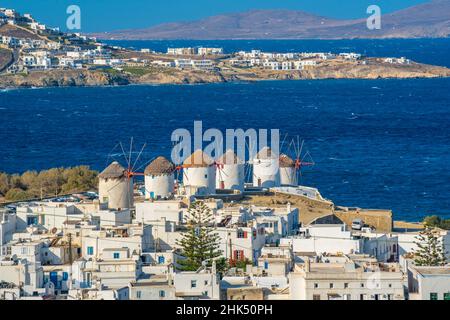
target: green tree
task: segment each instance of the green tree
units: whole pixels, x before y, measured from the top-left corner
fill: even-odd
[[[436,230],[428,226],[426,226],[424,230],[420,232],[417,238],[417,241],[414,241],[418,249],[414,250],[414,261],[417,266],[441,266],[446,264],[445,251],[444,245],[438,236]]]
[[[1,172],[0,175],[0,194],[4,196],[8,191],[10,188],[9,178],[8,174]]]
[[[184,233],[179,241],[176,241],[181,248],[181,256],[184,258],[177,261],[180,270],[185,271],[196,271],[201,267],[203,262],[210,266],[213,260],[221,256],[220,243],[220,239],[213,225],[213,217],[211,211],[203,201],[196,201],[188,208],[188,215],[187,232]]]
[[[27,200],[33,197],[25,191],[21,189],[17,188],[13,188],[8,191],[5,196],[6,200],[11,201],[18,201]]]
[[[64,175],[65,183],[62,187],[63,193],[86,191],[92,190],[97,188],[97,178],[98,172],[92,170],[87,166],[79,166],[64,170]]]
[[[425,225],[431,227],[435,227],[443,229],[448,230],[450,229],[450,219],[443,219],[440,217],[436,215],[432,215],[434,216],[428,216],[424,218],[423,223]]]

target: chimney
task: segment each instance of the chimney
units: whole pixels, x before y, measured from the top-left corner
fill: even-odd
[[[305,272],[310,272],[311,267],[311,263],[309,258],[306,258],[305,265]]]

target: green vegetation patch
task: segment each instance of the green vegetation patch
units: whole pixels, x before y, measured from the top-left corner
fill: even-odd
[[[96,189],[97,185],[97,178],[98,172],[90,169],[88,166],[79,166],[70,168],[54,168],[38,172],[36,171],[27,171],[22,174],[9,174],[0,172],[0,196],[4,197],[6,201],[17,201],[38,198],[41,196],[53,196],[59,194],[66,194],[91,190]]]

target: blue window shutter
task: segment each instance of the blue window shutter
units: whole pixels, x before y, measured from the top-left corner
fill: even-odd
[[[68,280],[68,273],[67,272],[63,272],[62,280],[64,281]]]

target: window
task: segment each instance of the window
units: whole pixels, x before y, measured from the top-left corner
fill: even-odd
[[[446,292],[448,293],[444,293],[443,298],[444,296],[444,300],[449,301],[450,299],[450,292]]]
[[[164,264],[165,262],[165,257],[163,256],[159,256],[158,259],[158,264]]]
[[[361,283],[360,287],[361,285],[361,288],[364,288],[364,283]]]
[[[438,300],[438,293],[430,293],[430,300]]]
[[[344,288],[348,288],[349,286],[349,284],[348,283],[344,283]]]
[[[164,298],[165,296],[165,291],[164,290],[160,290],[159,292],[159,296],[160,298]]]
[[[88,246],[90,247],[87,247],[87,255],[93,255],[94,254],[94,250],[92,246]]]
[[[206,180],[208,177],[208,175],[206,173],[204,177],[205,177]]]
[[[244,230],[239,229],[237,233],[237,238],[247,238],[247,232],[243,231]]]
[[[197,287],[197,283],[196,280],[191,280],[191,288],[196,288]]]
[[[360,294],[360,300],[365,300],[365,294]]]
[[[205,280],[204,283],[205,286],[209,285],[208,284],[208,280]]]
[[[136,297],[137,299],[141,299],[142,293],[141,291],[137,291],[136,293]]]
[[[320,297],[320,295],[314,294],[313,296],[313,300],[321,300]]]
[[[234,259],[237,260],[244,260],[244,251],[242,250],[235,250],[234,253]]]
[[[62,276],[62,280],[65,281],[69,280],[68,279],[68,273],[67,272],[63,272]]]
[[[330,289],[332,289],[334,286],[334,284],[332,283],[329,284]]]
[[[392,288],[392,284],[390,282],[389,287],[390,288]]]
[[[269,263],[270,262],[266,261],[264,263],[264,269],[268,269],[269,267]]]
[[[387,300],[393,300],[393,294],[388,294],[387,296]]]
[[[314,283],[314,288],[318,288],[318,286],[319,288],[318,283]]]
[[[120,253],[118,252],[114,252],[113,255],[114,260],[115,259],[119,259],[120,257]]]

